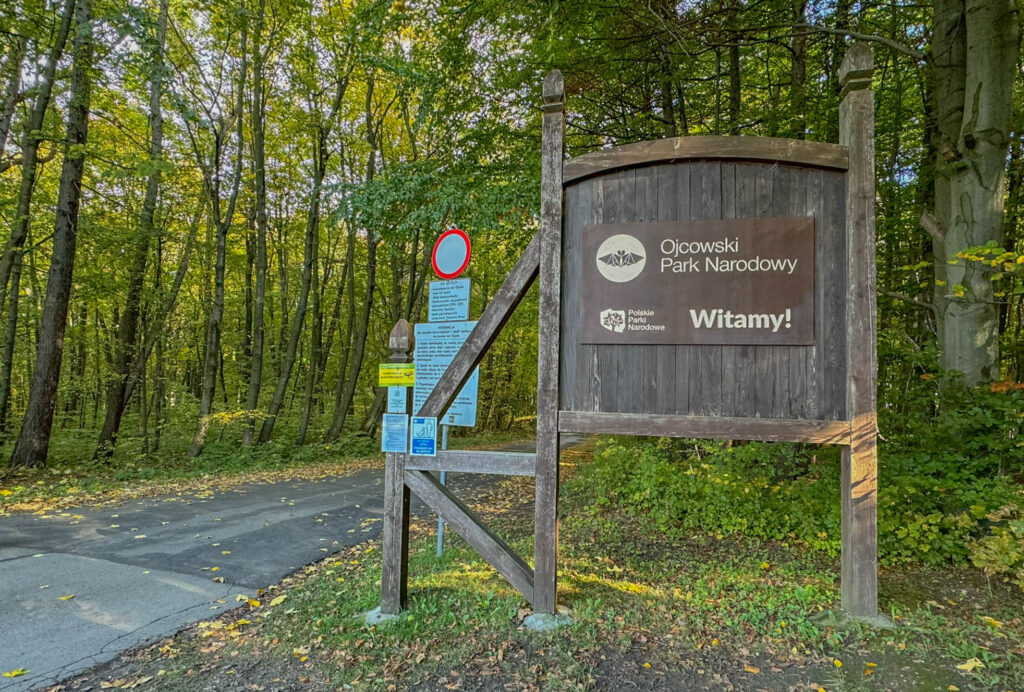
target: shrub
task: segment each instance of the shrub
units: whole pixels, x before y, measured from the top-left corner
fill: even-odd
[[[1008,542],[1007,531],[1017,542],[1005,561],[1024,570],[1024,539],[1006,522],[990,536],[993,512],[1017,499],[1021,491],[1012,475],[1021,472],[1024,448],[1019,439],[1023,403],[1020,391],[991,391],[987,388],[967,389],[951,378],[928,377],[913,386],[908,414],[895,421],[896,411],[880,412],[884,437],[879,446],[879,553],[884,563],[962,564],[973,550],[988,555]],[[835,557],[840,551],[840,466],[838,449],[779,443],[737,443],[614,437],[600,441],[592,464],[582,470],[576,482],[588,486],[598,497],[597,506],[611,504],[650,518],[660,529],[671,533],[701,531],[718,535],[739,534],[766,539],[798,542]],[[1024,535],[1024,520],[1017,526]]]

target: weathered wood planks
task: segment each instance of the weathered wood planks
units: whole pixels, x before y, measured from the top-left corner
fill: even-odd
[[[535,539],[532,605],[535,613],[554,613],[556,605],[558,528],[557,520],[559,469],[559,433],[558,429],[560,346],[560,284],[562,248],[564,120],[564,87],[561,73],[556,70],[548,74],[544,81],[541,164],[541,214],[539,235],[541,239],[539,278],[540,284],[538,339],[537,443],[535,485]]]
[[[490,451],[484,450],[439,450],[436,457],[410,456],[405,465],[406,470],[443,471],[502,475],[535,476],[536,458],[535,453]]]
[[[849,166],[846,148],[834,144],[791,139],[737,136],[687,136],[660,140],[639,142],[589,153],[566,162],[563,175],[566,184],[592,176],[604,174],[615,170],[653,164],[694,160],[766,161],[843,171]]]
[[[563,410],[826,420],[846,420],[846,339],[845,290],[846,274],[845,173],[832,170],[741,161],[685,161],[636,169],[624,169],[570,183],[565,187],[565,217],[563,229],[562,314],[560,392]],[[814,345],[802,347],[653,345],[631,346],[579,343],[580,277],[582,262],[582,240],[585,227],[599,224],[633,222],[668,222],[700,219],[808,216],[814,218],[816,264]],[[680,309],[685,309],[686,299],[680,296]]]
[[[409,516],[410,496],[405,481],[405,461],[408,455],[401,453],[387,453],[385,464],[384,487],[384,512],[382,530],[382,548],[381,613],[397,615],[405,604],[407,589]],[[414,345],[414,333],[411,325],[402,318],[396,324],[389,336],[389,346],[392,352],[389,361],[393,363],[406,363],[410,361]],[[406,398],[406,410],[412,405],[412,389],[407,387]]]
[[[867,43],[853,43],[839,71],[843,94],[839,115],[840,143],[849,148],[850,162],[845,204],[848,274],[845,299],[848,307],[846,353],[849,375],[847,390],[848,413],[852,423],[852,441],[842,452],[841,493],[842,510],[841,595],[843,609],[855,616],[877,616],[877,436],[876,391],[877,385],[875,263],[874,95],[870,88],[874,61]]]
[[[805,442],[823,444],[849,444],[851,439],[850,423],[845,421],[757,418],[740,418],[709,416],[659,415],[626,413],[569,411],[564,410],[559,413],[559,424],[561,432],[614,434],[642,436],[704,438],[713,439]]]

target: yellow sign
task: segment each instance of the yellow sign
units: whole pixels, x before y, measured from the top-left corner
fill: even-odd
[[[413,363],[391,363],[391,364],[379,364],[379,386],[399,386],[410,387],[415,385],[415,367]]]

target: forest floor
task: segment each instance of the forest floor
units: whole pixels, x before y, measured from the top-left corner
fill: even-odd
[[[1004,584],[988,581],[974,568],[881,570],[882,610],[895,621],[892,629],[877,629],[837,616],[839,576],[837,563],[793,546],[706,535],[680,539],[662,535],[636,519],[595,507],[585,485],[567,480],[561,510],[559,600],[571,609],[575,623],[552,633],[529,633],[522,624],[529,605],[457,537],[448,539],[443,557],[435,557],[434,521],[421,517],[413,524],[408,608],[398,621],[368,628],[360,616],[380,602],[380,542],[368,540],[301,570],[265,591],[247,595],[236,609],[145,648],[135,650],[51,689],[84,691],[106,689],[191,690],[455,689],[750,690],[1024,690],[1024,596]],[[468,503],[524,555],[531,553],[532,485],[528,479],[511,479],[475,490]],[[562,453],[566,478],[590,459],[585,446]]]

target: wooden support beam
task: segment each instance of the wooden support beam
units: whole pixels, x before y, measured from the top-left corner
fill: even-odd
[[[503,452],[480,450],[449,450],[447,451],[438,451],[436,457],[410,456],[405,465],[406,470],[440,471],[504,475],[535,476],[536,457],[535,453]]]
[[[387,453],[384,480],[384,511],[382,531],[382,555],[381,610],[383,614],[397,615],[405,605],[407,590],[410,494],[405,482],[405,462],[407,455],[403,453]],[[389,337],[389,346],[392,352],[389,361],[393,363],[408,363],[414,346],[414,335],[412,327],[405,319],[399,319]],[[406,411],[411,406],[412,389],[408,388],[406,394]]]
[[[632,168],[646,165],[700,159],[766,162],[818,167],[836,170],[847,170],[848,158],[845,148],[836,144],[792,139],[744,136],[716,136],[688,136],[633,143],[595,151],[567,161],[564,168],[564,183],[568,184],[588,177],[626,168]]]
[[[540,289],[538,327],[537,456],[535,483],[535,571],[533,607],[535,613],[554,613],[556,608],[558,531],[557,520],[559,469],[559,435],[558,426],[559,396],[561,273],[563,191],[564,121],[564,85],[561,73],[555,69],[544,79],[541,164],[540,267]]]
[[[666,437],[805,442],[823,444],[850,444],[850,422],[813,420],[642,414],[571,411],[560,411],[559,426],[561,432],[615,434]]]
[[[430,417],[439,417],[447,410],[466,381],[482,360],[484,355],[512,314],[537,276],[540,257],[540,236],[535,236],[492,300],[487,306],[477,323],[416,415]]]
[[[528,564],[501,538],[489,530],[469,508],[428,472],[408,470],[404,481],[415,493],[502,575],[528,600],[533,600],[534,574]]]
[[[839,71],[843,97],[839,114],[840,144],[848,147],[850,160],[847,176],[846,218],[848,287],[847,292],[847,362],[848,374],[847,407],[852,424],[851,441],[842,451],[841,493],[842,529],[841,556],[841,598],[843,610],[854,616],[874,618],[877,614],[877,432],[876,391],[877,383],[876,336],[874,110],[874,97],[871,87],[873,60],[867,43],[853,43]]]

